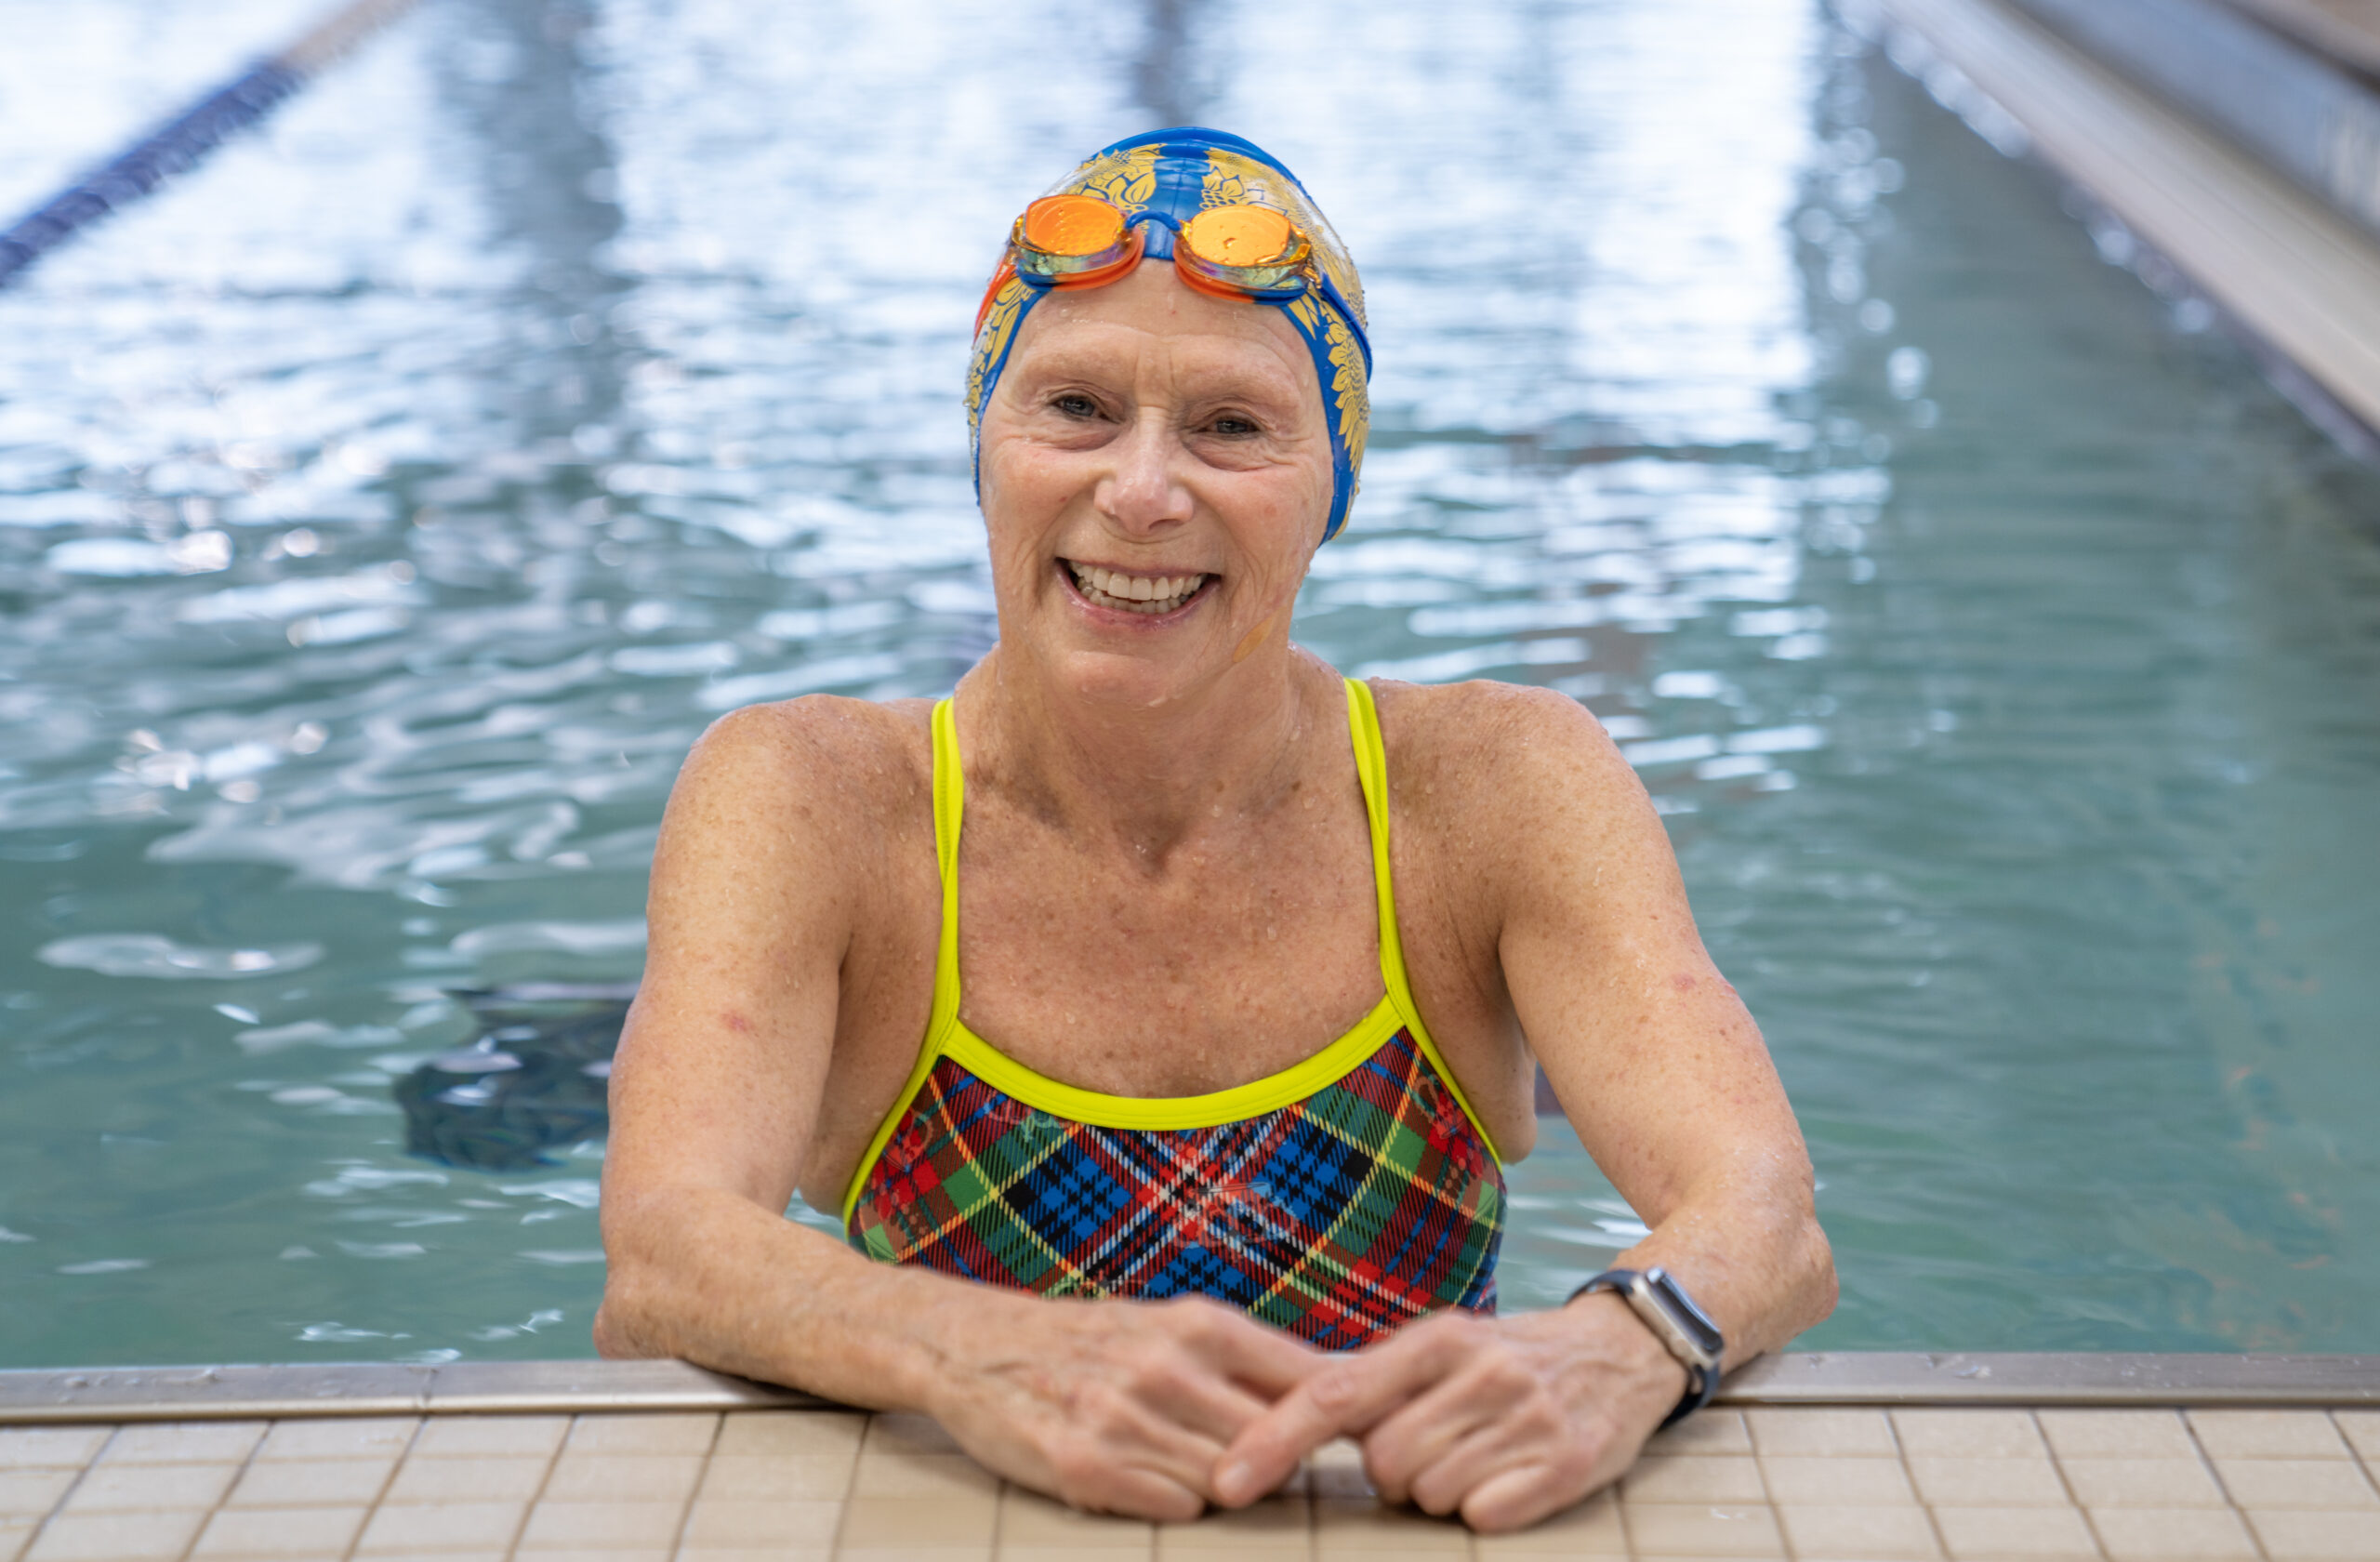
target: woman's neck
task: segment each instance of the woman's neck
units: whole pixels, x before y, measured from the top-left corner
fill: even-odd
[[[1148,705],[1085,696],[998,649],[960,683],[960,708],[971,783],[1004,792],[1013,804],[1077,836],[1114,840],[1155,866],[1196,835],[1274,808],[1299,780],[1321,715],[1339,708],[1336,677],[1284,639],[1244,659],[1201,691]]]

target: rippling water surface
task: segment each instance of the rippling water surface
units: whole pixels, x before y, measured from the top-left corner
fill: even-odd
[[[2161,272],[1819,11],[1762,0],[1609,0],[1585,5],[750,7],[723,0],[438,0],[205,169],[53,258],[0,300],[0,1287],[7,1364],[579,1355],[600,1282],[593,1141],[493,1172],[408,1155],[403,1082],[485,1027],[468,989],[633,980],[654,827],[682,751],[718,711],[815,689],[886,697],[942,692],[995,636],[958,392],[975,297],[1008,218],[1078,154],[1125,132],[1195,118],[1249,133],[1299,168],[1365,265],[1379,358],[1374,443],[1351,531],[1316,561],[1301,638],[1355,673],[1543,682],[1586,701],[1622,742],[1669,819],[1710,944],[1765,1024],[1812,1139],[1845,1300],[1811,1343],[1848,1347],[2380,1350],[2368,1303],[2380,1285],[2380,1074],[2371,1064],[2380,848],[2380,483],[2338,458]],[[0,0],[0,207],[15,209],[309,15],[300,0]],[[1551,1302],[1629,1239],[1633,1219],[1572,1143],[1516,1168],[1507,1299]]]

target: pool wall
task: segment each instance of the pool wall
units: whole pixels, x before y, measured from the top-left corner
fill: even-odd
[[[707,1559],[934,1558],[938,1562],[1150,1562],[1161,1559],[1683,1557],[1928,1559],[2371,1557],[2380,1542],[2380,1357],[1840,1354],[1767,1357],[1733,1375],[1715,1405],[1654,1439],[1619,1484],[1522,1533],[1489,1537],[1378,1499],[1352,1444],[1326,1446],[1276,1494],[1246,1510],[1166,1527],[1075,1511],[995,1478],[922,1417],[855,1413],[673,1363],[231,1368],[0,1374],[0,1557],[562,1557]]]
[[[1894,60],[2006,151],[2032,150],[2098,200],[2202,290],[2269,359],[2277,385],[2344,443],[2370,451],[2380,418],[2380,245],[2341,207],[2371,221],[2378,211],[2362,138],[2380,119],[2362,84],[2228,12],[2213,20],[2255,41],[2264,70],[2197,71],[2221,41],[2189,27],[2203,7],[2188,7],[2153,48],[2098,15],[2070,40],[2028,12],[2039,11],[2081,27],[2092,7],[1990,0],[1884,0],[1846,11],[1855,23],[1884,28]],[[2294,179],[2237,140],[2139,84],[2118,66],[2168,85],[2194,81],[2198,111],[2216,122],[2259,122],[2258,142]],[[2267,92],[2291,99],[2297,133],[2272,125],[2258,104]],[[2094,57],[2084,43],[2122,53],[2110,62]]]

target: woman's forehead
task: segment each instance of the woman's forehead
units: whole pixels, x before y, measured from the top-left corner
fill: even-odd
[[[1053,294],[1025,321],[1012,351],[1011,372],[1116,372],[1135,368],[1156,352],[1177,373],[1228,377],[1235,374],[1287,390],[1308,385],[1318,407],[1319,391],[1304,344],[1279,311],[1199,293],[1180,283],[1168,262],[1148,260],[1134,275],[1106,286]]]

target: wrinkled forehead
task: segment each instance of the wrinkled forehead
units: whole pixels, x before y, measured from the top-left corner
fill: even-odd
[[[1158,141],[1107,150],[1085,162],[1046,193],[1095,194],[1124,211],[1129,218],[1147,212],[1164,216],[1178,228],[1203,211],[1223,205],[1252,204],[1285,212],[1304,230],[1326,273],[1354,311],[1357,325],[1368,325],[1359,278],[1347,251],[1309,193],[1287,172],[1231,148],[1203,143]]]
[[[1033,383],[1050,376],[1104,381],[1157,374],[1180,393],[1225,394],[1236,389],[1319,417],[1325,409],[1306,345],[1282,311],[1216,298],[1185,285],[1170,264],[1145,259],[1130,276],[1105,287],[1052,293],[1019,326],[1003,384],[1031,395]]]

